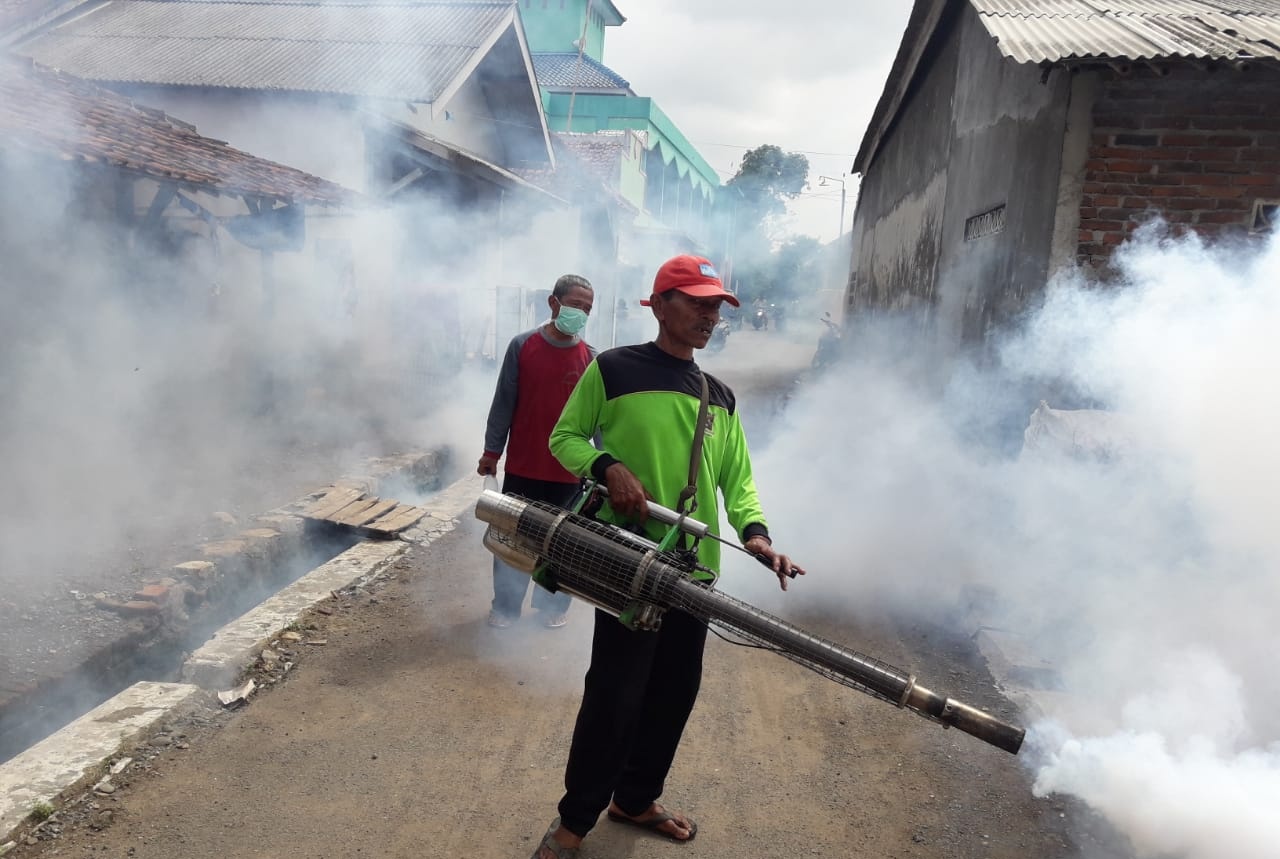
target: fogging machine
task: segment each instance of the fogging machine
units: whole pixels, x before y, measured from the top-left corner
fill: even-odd
[[[671,527],[660,542],[570,510],[485,489],[476,506],[476,517],[487,524],[484,546],[509,566],[530,574],[547,590],[562,590],[613,615],[635,630],[657,630],[665,610],[680,610],[747,643],[773,651],[829,679],[974,736],[1015,755],[1022,745],[1025,730],[1001,721],[979,709],[935,693],[917,683],[914,675],[825,639],[715,589],[714,581],[698,581],[690,575],[697,569],[695,541],[709,537],[747,551],[716,536],[702,523],[650,502],[650,515]],[[691,537],[694,547],[680,547]]]

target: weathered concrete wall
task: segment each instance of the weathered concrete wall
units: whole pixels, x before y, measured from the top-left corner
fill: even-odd
[[[472,76],[452,97],[447,106],[418,105],[411,109],[408,104],[392,103],[378,104],[377,109],[381,113],[477,155],[492,163],[507,167],[512,166],[499,131],[502,119],[495,117],[481,82]],[[527,131],[530,137],[536,138],[541,132],[531,128]]]
[[[937,271],[937,345],[942,355],[988,344],[988,333],[1016,319],[1029,299],[1040,292],[1046,282],[1056,212],[1063,141],[1070,90],[1070,74],[1058,68],[1045,77],[1040,68],[1004,59],[972,8],[965,3],[959,34],[960,46],[941,244],[941,257]],[[986,212],[1002,226],[966,235],[966,226]]]
[[[1049,278],[1076,266],[1081,205],[1093,127],[1093,111],[1100,85],[1101,74],[1098,70],[1076,71],[1071,80],[1062,151],[1057,204],[1049,268]]]
[[[897,119],[862,179],[852,233],[858,251],[850,277],[847,311],[851,317],[886,312],[922,310],[921,321],[926,323],[935,299],[936,275],[940,252],[942,217],[951,139],[950,124],[958,58],[958,41],[952,37],[927,54],[922,63],[925,71],[906,98]]]
[[[1247,70],[1174,68],[1162,76],[1148,69],[1136,69],[1126,76],[1108,72],[1102,79],[1093,111],[1093,125],[1079,211],[1078,258],[1081,264],[1105,270],[1111,253],[1138,225],[1159,215],[1179,230],[1192,230],[1207,236],[1249,234],[1257,201],[1280,202],[1280,69],[1258,65]]]
[[[1063,138],[1070,87],[1068,75],[1057,69],[1043,80],[1041,69],[1004,60],[969,4],[959,4],[938,27],[943,40],[925,57],[926,70],[862,181],[854,231],[858,249],[847,302],[852,315],[883,311],[907,312],[942,357],[984,343],[992,328],[1013,319],[1046,280],[1057,204]],[[966,240],[966,222],[985,213],[998,225]]]

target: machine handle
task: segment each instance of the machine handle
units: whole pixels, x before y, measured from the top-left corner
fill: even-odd
[[[708,536],[709,526],[701,521],[687,517],[681,518],[680,514],[676,511],[656,503],[647,499],[646,504],[649,516],[661,523],[674,526],[679,525],[681,531],[698,539],[702,539]],[[603,483],[597,483],[595,489],[608,499],[608,489]]]
[[[682,519],[678,512],[647,499],[646,503],[650,516],[660,523],[679,527],[681,531],[698,539],[711,538],[723,544],[748,554],[772,572],[774,563],[762,554],[751,552],[738,544],[710,533],[709,525],[705,523],[687,516]],[[597,483],[596,488],[604,497],[608,497],[607,487]],[[797,574],[793,569],[788,575],[794,579]]]

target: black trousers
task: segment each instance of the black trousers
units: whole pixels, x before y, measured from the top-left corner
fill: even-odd
[[[510,618],[518,618],[532,579],[529,575],[512,568],[495,557],[493,567],[494,597],[491,608],[496,612]],[[502,488],[503,493],[516,494],[528,499],[547,502],[563,507],[571,503],[580,487],[580,483],[562,483],[524,477],[507,472],[504,477]],[[534,608],[555,613],[561,613],[568,610],[572,598],[564,592],[553,594],[540,587],[535,586],[532,604]]]
[[[597,609],[591,659],[565,774],[566,792],[558,807],[562,824],[575,835],[586,836],[612,799],[627,815],[640,815],[661,796],[677,747],[699,691],[707,627],[683,611],[666,611],[659,632],[630,631],[611,615]]]

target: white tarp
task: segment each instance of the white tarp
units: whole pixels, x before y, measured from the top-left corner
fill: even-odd
[[[1048,458],[1065,457],[1103,462],[1114,461],[1125,457],[1135,446],[1131,430],[1123,416],[1108,411],[1091,409],[1065,410],[1052,408],[1043,400],[1032,414],[1024,434],[1022,457]]]

